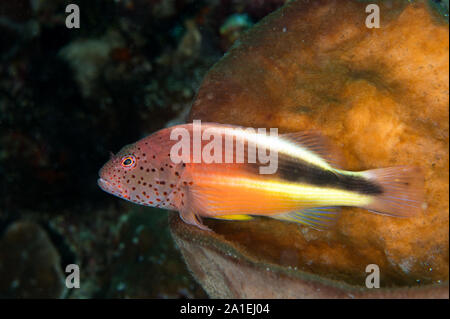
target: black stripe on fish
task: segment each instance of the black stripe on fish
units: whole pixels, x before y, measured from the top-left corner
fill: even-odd
[[[383,188],[380,186],[368,180],[361,177],[344,175],[325,170],[321,168],[305,163],[299,162],[294,166],[290,166],[289,169],[279,169],[278,176],[285,180],[317,186],[324,187],[336,188],[368,195],[378,195],[383,193]]]

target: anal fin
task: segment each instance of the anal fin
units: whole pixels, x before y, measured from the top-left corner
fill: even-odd
[[[301,224],[306,225],[319,230],[323,230],[328,228],[334,225],[336,221],[340,214],[340,207],[318,207],[316,208],[311,208],[305,209],[298,211],[281,214],[269,217],[281,220],[293,222]]]

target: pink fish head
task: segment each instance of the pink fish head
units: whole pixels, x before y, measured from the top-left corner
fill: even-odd
[[[122,148],[116,155],[112,154],[110,160],[100,169],[98,183],[101,189],[111,194],[128,200],[132,200],[133,189],[135,185],[134,179],[141,178],[135,174],[139,171],[138,165],[144,153],[133,143]]]
[[[180,173],[178,169],[170,160],[167,150],[162,151],[159,143],[159,135],[152,135],[137,142],[123,147],[116,155],[112,155],[109,161],[100,169],[98,183],[99,187],[106,192],[116,196],[141,205],[152,206],[170,209],[174,209],[174,197],[177,193],[175,185],[179,182]],[[158,141],[154,141],[157,136]]]

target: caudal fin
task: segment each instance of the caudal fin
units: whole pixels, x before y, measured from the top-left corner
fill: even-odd
[[[364,171],[364,175],[382,188],[382,193],[374,197],[374,200],[364,208],[375,212],[381,214],[399,217],[410,217],[415,215],[421,211],[423,206],[423,201],[424,179],[421,169],[417,167],[400,167],[394,167]]]

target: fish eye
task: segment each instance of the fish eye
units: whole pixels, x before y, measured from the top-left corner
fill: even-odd
[[[136,164],[136,160],[135,156],[131,155],[127,155],[122,158],[121,163],[122,167],[127,168],[131,168],[135,166]]]

